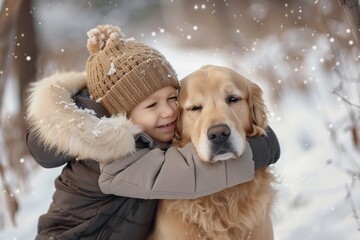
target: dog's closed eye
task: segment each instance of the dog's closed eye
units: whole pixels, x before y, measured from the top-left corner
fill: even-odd
[[[200,111],[204,108],[200,105],[193,105],[195,106],[191,106],[187,108],[186,107],[186,111]]]
[[[242,100],[244,100],[240,97],[235,95],[231,95],[226,98],[226,102],[229,104],[238,102]]]

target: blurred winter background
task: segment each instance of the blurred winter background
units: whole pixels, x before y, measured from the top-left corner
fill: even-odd
[[[0,239],[32,240],[36,234],[37,218],[47,210],[54,189],[53,181],[62,169],[43,169],[37,166],[28,154],[24,145],[24,114],[27,84],[57,71],[83,70],[88,54],[86,49],[87,31],[99,24],[109,23],[119,26],[127,37],[133,37],[158,49],[168,58],[178,73],[180,79],[205,64],[213,64],[231,67],[263,87],[270,118],[270,124],[278,135],[282,150],[281,159],[273,168],[280,180],[276,187],[279,193],[273,215],[275,238],[279,240],[310,240],[315,239],[338,240],[351,240],[360,239],[360,133],[360,70],[359,31],[360,10],[358,0],[274,0],[270,1],[262,0],[102,0],[73,1],[69,0],[0,0],[0,182],[2,190],[0,197]],[[353,11],[347,11],[340,2],[354,5]]]

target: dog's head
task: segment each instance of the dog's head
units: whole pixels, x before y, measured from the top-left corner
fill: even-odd
[[[228,68],[215,66],[205,66],[186,77],[181,83],[181,89],[178,97],[178,101],[181,114],[176,135],[180,137],[175,141],[180,147],[191,141],[193,142],[201,160],[209,162],[213,162],[238,157],[243,153],[245,145],[246,136],[253,136],[265,134],[265,129],[267,125],[267,111],[262,97],[263,93],[259,86],[245,78],[236,72]]]

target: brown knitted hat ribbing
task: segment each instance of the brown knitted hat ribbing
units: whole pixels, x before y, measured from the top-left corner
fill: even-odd
[[[156,91],[169,85],[179,89],[179,83],[175,72],[170,64],[160,52],[151,47],[132,39],[128,40],[123,39],[122,33],[118,27],[109,25],[101,25],[87,32],[88,37],[87,47],[90,54],[86,64],[87,78],[87,85],[90,95],[105,108],[110,115],[115,115],[119,113],[124,113],[128,114],[133,108]]]

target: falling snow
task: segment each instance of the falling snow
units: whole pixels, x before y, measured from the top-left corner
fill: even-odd
[[[224,3],[231,19],[238,22],[229,27],[229,31],[207,35],[205,30],[214,26],[192,19],[169,24],[156,22],[152,25],[142,21],[144,27],[136,26],[135,33],[148,43],[154,44],[170,61],[181,79],[196,69],[206,64],[222,65],[234,68],[251,80],[256,81],[263,89],[266,102],[269,110],[270,124],[278,135],[282,150],[281,160],[272,167],[280,182],[274,186],[279,190],[273,216],[275,239],[282,240],[318,239],[335,240],[341,239],[352,240],[359,239],[360,233],[351,204],[355,205],[358,215],[360,210],[359,179],[357,175],[349,176],[349,169],[360,165],[359,160],[348,161],[354,157],[349,129],[350,123],[347,115],[348,105],[344,103],[344,99],[353,101],[359,105],[360,100],[355,97],[360,84],[354,80],[351,89],[343,96],[336,96],[333,91],[340,81],[336,74],[345,64],[350,71],[345,74],[359,80],[358,66],[353,70],[347,63],[333,55],[333,51],[342,40],[350,48],[355,48],[357,43],[353,38],[351,29],[344,24],[335,32],[321,33],[304,24],[309,10],[300,3],[296,7],[290,2],[281,3],[281,10],[278,17],[281,21],[272,22],[273,30],[281,33],[263,36],[259,33],[266,31],[265,27],[271,13],[266,3],[253,3],[251,9],[231,9],[231,1],[203,1],[189,6],[189,10],[198,17],[205,13],[211,16],[210,20],[216,19],[221,12],[215,7]],[[86,4],[91,11],[89,15],[83,8],[74,8],[70,3],[48,3],[32,9],[32,13],[39,14],[35,24],[46,33],[41,37],[57,42],[54,52],[64,56],[72,52],[72,45],[59,44],[59,39],[81,29],[76,41],[83,37],[89,27],[105,21],[100,16],[94,1]],[[38,168],[29,181],[28,191],[18,187],[13,194],[20,197],[20,208],[18,219],[22,221],[17,228],[13,227],[5,220],[5,230],[0,231],[0,239],[33,239],[37,228],[37,218],[47,210],[53,191],[53,181],[62,169],[46,169]],[[126,14],[113,16],[110,10],[105,19],[126,24],[127,15],[140,22],[139,15]],[[201,47],[207,45],[212,39],[228,37],[233,37],[232,42],[210,48]],[[67,12],[78,14],[81,20],[67,24],[57,22],[60,16],[66,21]],[[329,11],[336,5],[326,6],[322,1],[314,0],[310,3],[321,11]],[[184,48],[177,42],[180,38],[189,45],[201,38],[200,48]],[[10,53],[12,58],[33,61],[32,56]],[[94,126],[90,134],[95,137],[101,132],[100,126]],[[111,76],[117,72],[115,66],[112,62],[107,74]],[[340,153],[335,146],[337,140],[341,143],[344,150]],[[178,1],[171,0],[166,7],[177,7]],[[274,97],[280,90],[281,102],[275,102]],[[249,36],[247,27],[256,29],[255,34]],[[359,62],[360,56],[354,49],[354,59]],[[135,1],[127,1],[133,8],[137,7]],[[112,9],[119,7],[113,2],[108,2]],[[246,20],[250,24],[244,28],[240,23]],[[293,53],[283,52],[286,47],[291,48]],[[332,71],[324,71],[328,65],[333,66]],[[287,32],[290,26],[296,26],[291,33]],[[20,46],[20,36],[14,40]],[[67,105],[63,107],[73,109],[74,105]],[[80,121],[77,126],[82,128],[84,123]],[[27,159],[19,159],[20,164],[24,163]],[[303,90],[297,92],[293,91],[296,87]],[[268,68],[270,75],[263,74]],[[273,80],[273,85],[269,84],[268,80]]]

